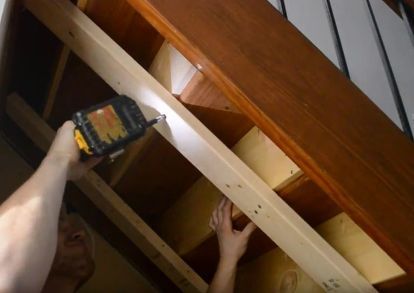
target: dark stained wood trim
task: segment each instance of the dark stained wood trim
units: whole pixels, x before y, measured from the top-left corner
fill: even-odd
[[[198,70],[178,98],[181,102],[187,105],[191,105],[203,107],[223,111],[227,111],[239,114],[240,112],[215,85],[200,72]],[[251,124],[250,128],[253,126]]]
[[[407,5],[407,7],[408,5],[414,14],[414,0],[404,0],[404,1]]]
[[[394,12],[400,16],[400,12],[398,7],[398,3],[396,3],[400,0],[383,0]]]
[[[408,272],[414,273],[414,187],[414,145],[387,117],[314,46],[295,28],[289,23],[266,1],[246,0],[242,3],[237,0],[214,0],[204,1],[182,0],[128,0],[132,5],[164,36],[226,94],[231,101],[257,125],[328,194],[390,255]]]
[[[375,287],[379,292],[388,293],[396,293],[394,292],[403,293],[410,293],[414,292],[414,277],[410,275],[405,275],[400,277],[399,277],[386,281],[380,283],[375,285]]]

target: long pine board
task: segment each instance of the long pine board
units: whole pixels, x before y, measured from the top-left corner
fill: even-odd
[[[248,168],[182,105],[87,17],[68,1],[48,0],[29,0],[24,2],[28,9],[82,59],[116,91],[134,98],[143,110],[146,117],[152,117],[160,113],[167,114],[167,121],[155,127],[166,139],[224,193],[315,280],[321,285],[331,279],[335,280],[337,292],[376,292],[373,287],[286,204],[253,172]]]
[[[329,194],[345,212],[408,272],[414,273],[414,197],[414,145],[376,106],[319,51],[268,3],[264,1],[248,0],[241,2],[237,0],[216,0],[204,1],[182,0],[127,0],[189,60],[194,64],[225,93],[232,102],[243,112],[299,166],[303,171]]]
[[[102,178],[93,171],[90,171],[81,179],[75,182],[78,187],[121,231],[127,235],[135,245],[145,253],[152,262],[156,265],[184,292],[205,292],[207,289],[207,285],[175,252],[142,220],[111,188]],[[55,131],[47,125],[47,123],[16,94],[12,94],[8,98],[6,109],[7,114],[24,132],[34,143],[37,147],[46,152],[52,142],[55,135]]]

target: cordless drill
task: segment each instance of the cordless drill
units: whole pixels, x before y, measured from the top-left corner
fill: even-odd
[[[126,145],[139,138],[145,135],[146,129],[159,122],[166,119],[166,115],[161,115],[149,121],[148,122],[134,100],[124,95],[120,95],[102,103],[77,112],[73,115],[72,119],[75,125],[75,139],[81,151],[83,161],[91,156],[100,157],[108,155],[113,159],[122,153]]]

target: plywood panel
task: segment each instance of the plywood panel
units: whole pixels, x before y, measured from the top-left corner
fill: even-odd
[[[375,284],[381,282],[404,275],[404,271],[369,238],[349,217],[342,213],[317,227],[317,231],[334,247],[367,278],[370,282]],[[259,292],[281,292],[281,288],[283,283],[288,281],[290,275],[297,275],[297,281],[292,283],[296,285],[296,290],[291,292],[322,292],[323,290],[315,283],[286,255],[279,249],[274,249],[240,268],[237,287],[240,292],[252,292],[253,288]],[[324,286],[326,291],[335,291],[336,289],[333,283],[328,281]]]

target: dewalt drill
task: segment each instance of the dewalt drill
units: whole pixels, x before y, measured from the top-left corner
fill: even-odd
[[[134,100],[124,95],[119,95],[107,101],[75,113],[72,118],[75,125],[75,139],[82,154],[81,158],[84,160],[91,156],[100,157],[108,155],[112,160],[122,153],[126,145],[135,140],[145,135],[146,129],[159,122],[165,119],[166,115],[161,115],[149,121],[148,122]]]

